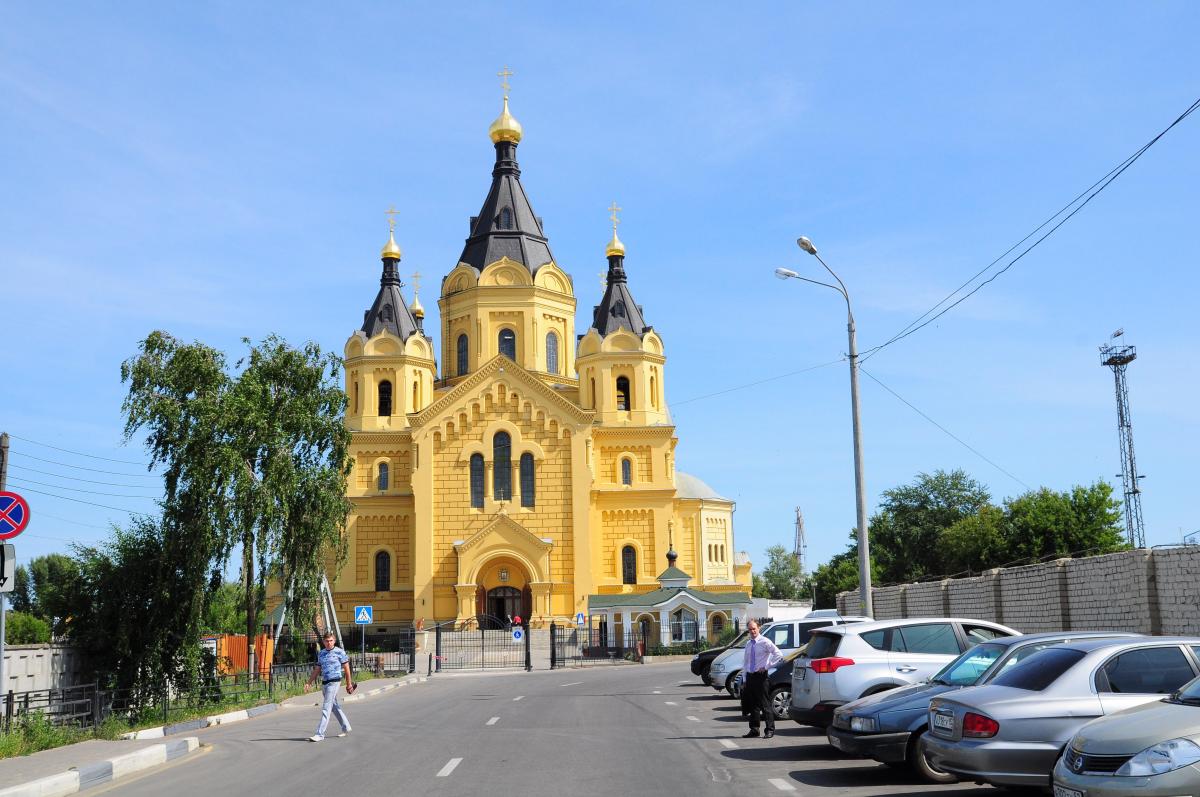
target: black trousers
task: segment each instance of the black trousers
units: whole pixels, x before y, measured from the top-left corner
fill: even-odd
[[[751,730],[758,730],[760,726],[760,715],[767,731],[775,732],[775,715],[770,703],[768,674],[763,671],[746,673],[746,677],[743,687],[743,703],[749,713],[749,726]]]

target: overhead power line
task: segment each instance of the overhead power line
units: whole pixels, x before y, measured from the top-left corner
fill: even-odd
[[[45,487],[77,493],[110,497],[156,500],[162,496],[118,494],[114,494],[100,491],[95,491],[27,479],[22,478],[22,481],[27,484],[32,484]]]
[[[11,465],[15,469],[63,479],[68,479],[73,482],[104,485],[104,486],[123,487],[135,489],[147,489],[148,485],[123,484],[82,478],[72,475],[65,475],[60,473],[32,468],[20,465]]]
[[[1179,116],[1139,149],[1078,195],[1074,199],[961,285],[908,325],[883,343],[869,349],[861,355],[860,362],[864,362],[885,348],[905,338],[930,324],[996,279],[1049,237],[1085,207],[1131,166],[1167,133],[1200,107],[1200,99],[1197,99]],[[1023,244],[1050,224],[1050,228],[995,273],[949,304],[947,302]]]
[[[93,459],[123,464],[139,465],[145,467],[146,462],[130,461],[110,458],[86,453],[63,448],[10,433],[10,437],[19,440],[59,451]]]
[[[10,448],[10,456],[23,457],[41,462],[84,471],[124,477],[127,478],[145,478],[160,479],[161,477],[154,474],[138,474],[124,473],[75,465],[68,463],[42,458],[20,451],[12,451]]]
[[[859,371],[871,379],[915,412],[948,436],[989,464],[1007,476],[1023,486],[1028,490],[1032,488],[1022,480],[964,441],[914,405],[865,369],[860,366]]]
[[[845,357],[839,359],[776,375],[752,382],[735,386],[711,393],[698,396],[680,401],[674,401],[670,403],[671,408],[698,401],[761,385],[770,382],[831,366],[845,361]]]
[[[105,505],[48,492],[26,487],[21,487],[22,491],[56,498],[73,502],[126,513],[132,515],[148,515],[149,513],[143,510],[132,510],[124,508]]]

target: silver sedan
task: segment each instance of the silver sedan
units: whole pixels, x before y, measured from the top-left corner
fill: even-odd
[[[930,701],[929,730],[922,743],[931,765],[964,779],[985,782],[999,786],[1050,786],[1050,774],[1070,737],[1089,720],[1159,699],[1183,686],[1200,672],[1200,638],[1145,637],[1136,639],[1087,641],[1055,646],[1033,655],[984,686],[970,688]]]

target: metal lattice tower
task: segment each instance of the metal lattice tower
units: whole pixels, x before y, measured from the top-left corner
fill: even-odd
[[[799,569],[802,577],[807,574],[806,563],[806,535],[803,517],[800,507],[795,507],[795,539],[793,555],[799,565]]]
[[[1145,548],[1145,535],[1140,496],[1140,481],[1142,477],[1137,471],[1125,369],[1136,357],[1135,347],[1131,345],[1117,345],[1117,338],[1123,337],[1123,329],[1118,329],[1112,336],[1109,343],[1100,347],[1102,364],[1113,369],[1118,415],[1118,428],[1122,469],[1121,474],[1124,498],[1124,512],[1128,542],[1135,548]]]

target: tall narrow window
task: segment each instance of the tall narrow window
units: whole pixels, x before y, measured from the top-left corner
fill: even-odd
[[[472,508],[483,508],[484,504],[485,484],[484,485],[485,476],[484,459],[482,454],[476,453],[471,456],[469,465],[470,475],[470,499]]]
[[[499,228],[506,230],[513,228],[512,217],[512,212],[510,208],[506,207],[501,210],[499,217]]]
[[[657,382],[656,377],[652,375],[650,381],[650,394],[652,406],[656,409],[658,407],[657,386]]]
[[[420,410],[419,397],[419,378],[413,382],[412,389],[412,412],[416,412]]]
[[[378,416],[385,417],[391,416],[392,412],[392,385],[390,381],[385,380],[379,383],[378,392]]]
[[[620,411],[627,411],[631,409],[631,399],[630,384],[627,377],[622,376],[617,378],[616,383],[616,389],[617,409]]]
[[[389,553],[385,551],[379,551],[375,557],[375,591],[382,592],[390,590],[390,578],[391,574],[390,557]]]
[[[596,386],[595,379],[591,377],[590,382],[590,391],[591,401],[590,405],[593,410],[596,406]]]
[[[359,399],[360,395],[359,390],[359,383],[355,380],[353,388],[354,401],[353,402],[354,414],[358,415],[360,406]]]
[[[389,467],[387,463],[379,463],[377,475],[377,485],[379,490],[383,491],[388,489],[389,485]]]
[[[508,501],[512,499],[511,439],[508,433],[502,431],[496,433],[493,440],[493,465],[494,499],[498,501]]]
[[[559,342],[558,335],[553,331],[549,331],[546,336],[546,352],[547,372],[554,374],[559,374],[558,354]]]
[[[516,357],[516,337],[514,331],[506,328],[500,331],[498,337],[498,343],[499,353],[515,361]]]
[[[535,507],[535,468],[533,454],[526,452],[521,455],[519,463],[521,498],[521,507]]]
[[[621,555],[622,559],[622,584],[637,584],[636,552],[633,546],[628,545],[623,547]]]
[[[625,458],[621,460],[621,483],[624,485],[632,485],[632,463],[630,459]]]
[[[456,345],[457,349],[456,355],[457,375],[461,376],[467,374],[469,369],[468,360],[468,353],[469,349],[468,342],[468,337],[465,333],[458,336]]]

